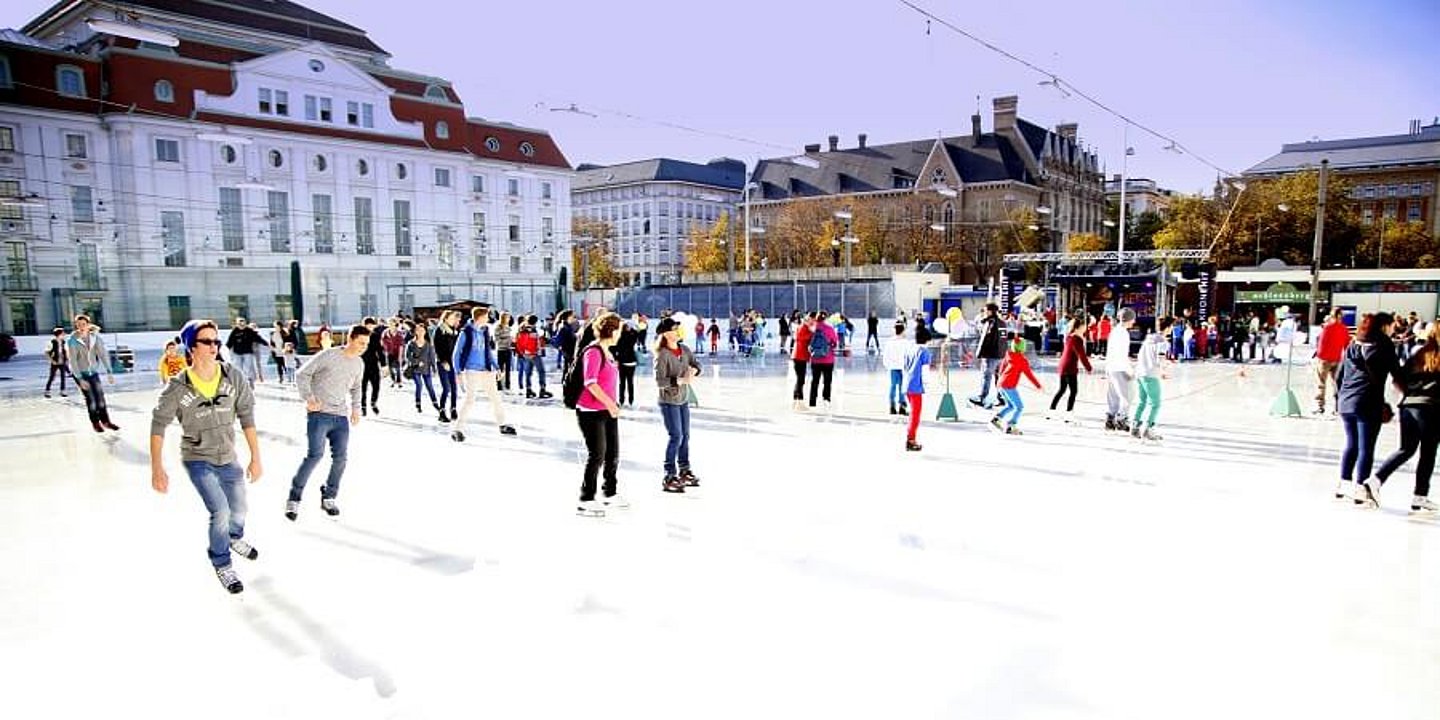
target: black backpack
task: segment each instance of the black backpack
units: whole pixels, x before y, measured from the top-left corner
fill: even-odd
[[[585,354],[592,348],[600,349],[598,344],[592,343],[579,353],[568,369],[563,382],[562,398],[565,407],[569,409],[577,409],[578,401],[585,388],[583,364]],[[600,354],[602,365],[605,361],[603,349]]]

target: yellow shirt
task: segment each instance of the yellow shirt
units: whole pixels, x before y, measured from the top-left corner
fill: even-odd
[[[159,371],[163,381],[167,382],[178,375],[187,368],[184,357],[179,355],[172,357],[167,355],[162,356],[159,367]]]
[[[212,399],[216,396],[222,375],[223,375],[217,366],[215,374],[213,379],[207,381],[199,377],[193,369],[187,368],[185,371],[193,387],[203,396],[208,399]]]

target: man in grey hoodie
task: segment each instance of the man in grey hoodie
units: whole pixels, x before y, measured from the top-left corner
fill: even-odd
[[[366,324],[351,326],[344,347],[326,349],[297,371],[295,379],[297,389],[307,408],[307,454],[293,477],[285,511],[286,519],[296,520],[305,486],[311,473],[322,457],[328,439],[331,452],[331,464],[326,484],[321,492],[321,507],[329,516],[336,516],[340,513],[336,500],[341,479],[346,466],[350,427],[359,423],[362,415],[362,377],[367,371],[362,357],[372,341],[379,342]]]
[[[220,582],[231,594],[243,592],[243,585],[231,565],[231,552],[254,561],[259,553],[243,539],[247,508],[244,475],[248,474],[251,483],[260,480],[262,469],[257,436],[254,425],[254,399],[249,382],[237,368],[218,362],[220,340],[217,326],[209,320],[188,322],[179,335],[191,367],[169,380],[152,415],[150,451],[153,490],[166,494],[169,481],[162,459],[165,429],[177,419],[182,427],[181,458],[190,478],[210,514],[208,554]],[[243,473],[236,459],[234,425],[238,421],[243,431],[251,458],[247,469]]]
[[[87,315],[81,314],[74,317],[74,333],[66,343],[68,367],[85,399],[89,419],[95,432],[102,433],[106,430],[120,430],[118,426],[111,422],[100,375],[103,371],[110,383],[114,384],[114,378],[105,344]]]

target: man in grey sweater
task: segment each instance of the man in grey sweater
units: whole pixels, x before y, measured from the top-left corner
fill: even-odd
[[[182,428],[181,458],[186,471],[210,514],[208,555],[222,585],[233,594],[244,589],[231,564],[231,552],[254,561],[259,553],[243,539],[247,505],[243,475],[248,474],[252,483],[263,475],[254,420],[254,399],[249,382],[238,369],[218,362],[220,340],[217,326],[212,321],[190,321],[179,334],[191,366],[171,379],[163,391],[152,416],[150,451],[153,490],[166,494],[169,479],[162,461],[164,433],[170,422],[178,420]],[[250,461],[245,474],[236,461],[234,426],[238,420],[249,448]]]
[[[119,430],[118,426],[111,422],[100,376],[101,371],[113,385],[114,379],[106,346],[87,315],[81,314],[74,317],[74,333],[65,345],[68,358],[68,367],[84,397],[90,422],[96,433],[103,433],[106,429]]]
[[[321,492],[321,507],[329,516],[340,514],[336,499],[346,464],[350,426],[360,422],[362,405],[361,382],[365,367],[361,357],[373,339],[370,329],[364,325],[355,325],[350,328],[346,345],[323,351],[297,371],[295,378],[296,386],[307,408],[307,454],[295,474],[286,505],[285,518],[296,521],[305,486],[311,473],[320,460],[328,439],[332,460],[326,484]]]

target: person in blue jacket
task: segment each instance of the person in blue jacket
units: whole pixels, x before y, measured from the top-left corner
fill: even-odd
[[[489,307],[475,307],[471,313],[471,322],[463,327],[456,341],[452,359],[452,366],[459,375],[466,394],[458,415],[455,428],[451,434],[452,441],[461,442],[465,440],[464,431],[470,411],[478,394],[483,391],[487,394],[500,433],[504,435],[517,435],[515,428],[505,423],[504,410],[496,381],[496,372],[499,366],[493,349],[494,345],[489,324]]]

